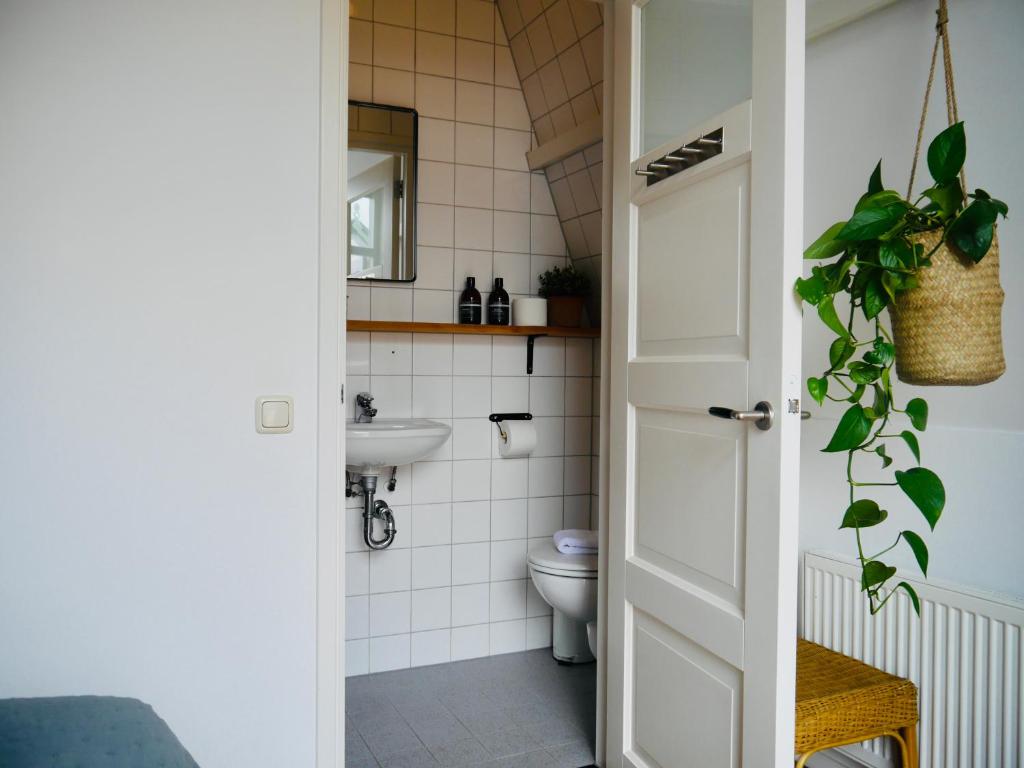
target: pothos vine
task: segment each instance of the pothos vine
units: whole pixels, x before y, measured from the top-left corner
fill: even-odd
[[[926,431],[929,405],[921,398],[913,398],[897,408],[892,385],[896,351],[891,335],[881,320],[881,312],[903,292],[916,288],[918,272],[930,266],[935,251],[944,244],[978,263],[991,247],[996,219],[1007,214],[1007,206],[980,189],[965,195],[960,176],[967,152],[963,123],[957,123],[939,134],[928,148],[928,164],[934,183],[912,203],[882,186],[880,161],[850,219],[833,225],[805,251],[804,259],[836,261],[814,266],[809,277],[796,280],[796,291],[804,301],[816,307],[819,318],[836,336],[829,348],[829,366],[820,376],[807,379],[808,391],[820,406],[827,400],[848,404],[824,452],[847,453],[846,470],[849,498],[840,528],[854,530],[863,591],[867,594],[871,614],[879,612],[900,589],[906,592],[918,614],[921,602],[912,586],[904,580],[890,586],[897,569],[880,559],[904,541],[924,575],[928,575],[929,551],[923,538],[913,530],[900,530],[891,544],[873,553],[867,545],[865,531],[885,522],[889,514],[873,498],[857,498],[864,488],[898,486],[924,517],[931,531],[937,525],[947,500],[943,483],[935,472],[922,466],[918,433]],[[901,440],[918,464],[906,470],[894,470],[893,481],[864,481],[854,478],[855,459],[873,453],[886,471],[894,462],[887,449],[887,440]],[[862,340],[856,335],[855,324],[858,309],[873,329],[873,338]],[[927,253],[919,238],[923,233],[942,230],[937,246]],[[846,323],[840,320],[834,299],[844,293],[849,300]],[[908,419],[911,429],[895,430],[889,426],[896,413]],[[870,390],[871,405],[863,404]]]

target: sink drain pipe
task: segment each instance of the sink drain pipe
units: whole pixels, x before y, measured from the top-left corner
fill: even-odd
[[[374,475],[365,475],[360,478],[364,499],[363,526],[364,542],[370,549],[379,550],[388,548],[394,541],[397,531],[393,513],[385,500],[374,500],[378,477]],[[384,537],[379,539],[374,537],[374,523],[377,519],[382,520],[384,527]]]

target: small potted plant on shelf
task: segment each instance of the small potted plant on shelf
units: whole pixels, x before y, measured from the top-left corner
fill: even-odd
[[[589,291],[589,278],[584,274],[576,270],[573,264],[563,268],[555,267],[539,275],[539,295],[547,299],[549,325],[560,327],[580,327],[582,323],[582,314],[585,298]]]

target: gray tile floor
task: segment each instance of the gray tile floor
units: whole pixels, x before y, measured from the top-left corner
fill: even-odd
[[[549,648],[532,651],[350,678],[346,686],[346,768],[434,768],[452,766],[499,768],[581,768],[594,763],[596,664],[560,666],[552,659]]]

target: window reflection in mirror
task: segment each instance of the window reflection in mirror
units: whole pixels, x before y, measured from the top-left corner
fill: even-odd
[[[350,101],[349,109],[347,215],[348,227],[347,275],[351,279],[410,281],[415,280],[415,243],[414,224],[416,200],[417,115],[415,110]]]

